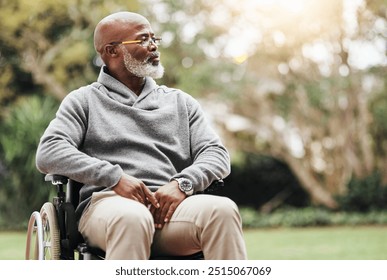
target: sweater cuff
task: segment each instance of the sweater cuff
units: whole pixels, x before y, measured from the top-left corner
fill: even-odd
[[[117,185],[120,180],[122,176],[123,172],[122,168],[118,165],[114,165],[114,167],[112,171],[111,171],[107,177],[107,180],[105,184],[103,185],[107,186],[108,189],[112,189],[113,187]]]

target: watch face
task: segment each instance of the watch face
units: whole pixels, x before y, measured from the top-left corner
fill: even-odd
[[[188,180],[182,180],[181,183],[181,188],[185,190],[186,191],[190,191],[192,189],[192,185],[190,181]]]
[[[190,195],[193,194],[193,187],[191,181],[183,178],[178,180],[180,190],[186,194],[186,195]]]

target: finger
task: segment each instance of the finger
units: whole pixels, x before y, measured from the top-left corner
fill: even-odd
[[[175,205],[173,204],[171,204],[169,208],[167,213],[166,214],[164,218],[164,223],[168,223],[170,220],[172,216],[176,209]]]
[[[157,210],[153,205],[150,205],[149,210],[154,220],[155,214]]]
[[[136,200],[141,203],[145,205],[145,202],[141,195],[137,194],[134,194],[134,196],[135,200]]]
[[[162,208],[161,209],[162,205],[160,208],[155,209],[153,217],[154,217],[154,221],[156,229],[157,228],[161,228],[161,224],[160,220]]]
[[[162,228],[165,223],[165,219],[167,214],[168,213],[170,208],[172,204],[173,203],[168,202],[163,205],[162,209],[159,210],[159,214],[157,218],[158,219],[157,222],[158,228]]]
[[[161,214],[163,210],[163,209],[165,206],[165,204],[161,203],[161,204],[160,208],[156,209],[155,214],[154,212],[154,217],[155,227],[158,228],[162,228],[162,219],[161,221],[162,217]]]
[[[143,192],[147,201],[149,201],[155,208],[159,208],[160,206],[160,205],[157,199],[154,194],[155,193],[152,193],[145,185],[143,188]]]
[[[154,226],[157,230],[159,227],[159,223],[157,219],[157,218],[159,215],[159,210],[160,212],[159,208],[156,208],[152,206],[151,213],[153,218]]]

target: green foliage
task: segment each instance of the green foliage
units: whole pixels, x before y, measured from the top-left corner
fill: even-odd
[[[372,225],[387,225],[387,212],[383,211],[371,211],[366,213],[350,212],[335,212],[322,208],[311,207],[301,208],[282,208],[270,214],[264,214],[257,211],[252,208],[242,207],[240,210],[244,228],[265,228],[288,227],[306,227],[329,226],[349,226]]]
[[[39,210],[43,203],[49,199],[50,188],[43,185],[42,175],[36,170],[35,163],[35,155],[37,146],[40,138],[49,121],[53,118],[58,105],[56,101],[50,98],[43,98],[36,96],[20,99],[15,106],[11,108],[4,120],[0,125],[0,154],[3,161],[3,172],[0,172],[1,181],[0,196],[0,223],[17,226],[26,221],[33,210]]]
[[[212,4],[202,0],[198,1],[192,1],[154,0],[157,5],[144,7],[144,13],[150,21],[154,30],[163,37],[163,42],[160,49],[162,56],[162,61],[166,70],[164,77],[160,82],[172,87],[181,89],[194,96],[201,97],[208,97],[208,95],[226,96],[234,98],[240,95],[241,87],[241,83],[245,84],[242,78],[243,67],[238,67],[230,58],[226,59],[222,54],[226,45],[216,43],[216,40],[223,36],[228,28],[224,26],[220,28],[211,23]]]
[[[250,206],[258,209],[280,193],[287,194],[281,201],[282,204],[298,207],[302,207],[308,205],[308,196],[301,187],[294,175],[286,164],[272,157],[266,156],[261,156],[247,154],[237,163],[233,163],[232,168],[232,172],[225,180],[225,186],[224,190],[220,191],[220,194],[232,198],[238,205],[245,206]]]
[[[59,2],[55,0],[6,0],[1,3],[0,16],[0,63],[0,69],[2,73],[0,80],[0,106],[14,102],[19,96],[34,94],[38,91],[46,95],[51,95],[60,100],[71,90],[95,79],[99,69],[93,62],[96,55],[93,45],[93,31],[98,21],[111,12],[122,10],[136,11],[139,7],[137,1],[111,0],[72,0]]]
[[[353,178],[349,181],[347,193],[337,199],[340,204],[342,209],[346,211],[358,211],[363,212],[375,210],[383,210],[387,209],[387,187],[382,184],[381,176],[379,172],[374,172],[374,173],[364,178]]]

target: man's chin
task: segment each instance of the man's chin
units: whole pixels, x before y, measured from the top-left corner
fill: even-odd
[[[163,77],[164,73],[164,67],[160,64],[162,63],[158,63],[158,65],[154,68],[156,69],[151,69],[155,71],[151,71],[148,75],[150,77],[154,79],[159,79]]]
[[[138,77],[150,77],[154,79],[158,79],[163,77],[164,73],[164,68],[160,62],[155,66],[154,67],[153,63],[147,63],[140,66],[136,65],[137,66],[130,65],[132,66],[127,66],[128,71],[132,73],[134,75]]]

